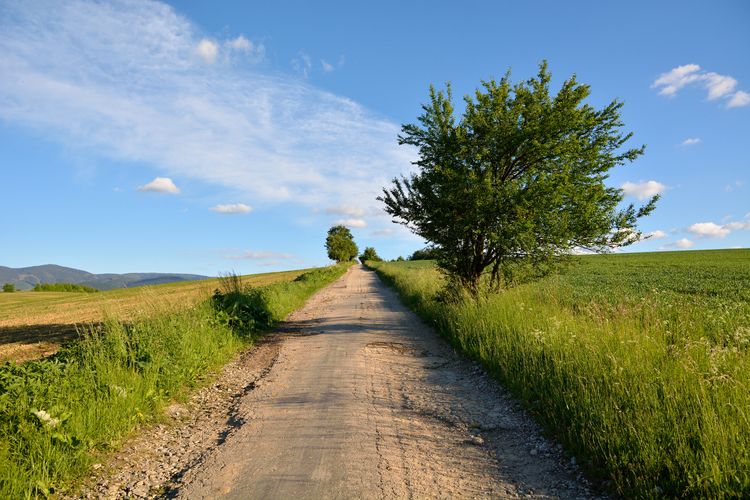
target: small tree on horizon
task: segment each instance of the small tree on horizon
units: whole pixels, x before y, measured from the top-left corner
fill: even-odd
[[[382,262],[383,259],[378,256],[374,248],[375,247],[366,247],[363,253],[359,257],[360,262],[364,264],[366,260],[368,261]]]
[[[15,285],[10,283],[5,283],[2,289],[4,293],[10,293],[15,292]]]
[[[329,259],[336,261],[337,263],[349,261],[357,256],[359,252],[358,248],[349,229],[342,225],[338,225],[329,229],[325,245]]]

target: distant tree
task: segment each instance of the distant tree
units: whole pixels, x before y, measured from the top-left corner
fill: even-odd
[[[33,291],[38,292],[42,291],[41,284],[37,282],[32,290]]]
[[[550,77],[544,60],[537,77],[511,85],[509,72],[497,83],[493,78],[475,91],[475,100],[467,94],[465,111],[456,122],[450,85],[445,94],[430,87],[430,101],[419,118],[421,125],[404,125],[398,143],[419,147],[418,171],[408,178],[394,179],[394,188],[384,190],[385,211],[416,234],[441,248],[437,266],[446,274],[450,286],[466,289],[476,298],[481,286],[490,291],[540,277],[565,264],[577,248],[603,252],[637,242],[642,234],[636,230],[636,219],[648,215],[655,207],[658,196],[636,211],[633,205],[618,211],[624,196],[623,189],[605,186],[609,169],[636,159],[646,148],[620,149],[633,134],[621,132],[620,103],[616,99],[600,111],[585,103],[591,87],[577,83],[575,76],[564,82],[557,95],[549,96]]]
[[[10,293],[15,292],[15,284],[5,283],[2,289],[4,293]]]
[[[326,240],[325,247],[328,252],[328,257],[332,260],[339,262],[349,261],[357,256],[359,252],[358,248],[349,229],[342,225],[332,227],[328,232]]]
[[[427,260],[434,260],[438,259],[439,255],[439,249],[433,246],[429,246],[416,251],[408,257],[408,261]]]
[[[374,248],[375,247],[366,247],[363,253],[359,257],[359,259],[364,265],[365,261],[370,261],[381,262],[383,259],[378,256]]]
[[[399,256],[396,261],[399,262],[401,262],[405,260],[402,256]]]

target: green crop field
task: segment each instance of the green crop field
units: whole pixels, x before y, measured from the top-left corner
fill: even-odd
[[[479,360],[503,383],[522,398],[534,414],[601,483],[629,498],[750,498],[750,260],[750,249],[580,256],[569,273],[512,289],[478,302],[443,303],[435,299],[442,280],[431,262],[374,263],[381,277],[398,291],[403,301],[437,329],[453,345]]]

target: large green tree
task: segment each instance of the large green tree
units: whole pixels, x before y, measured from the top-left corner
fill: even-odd
[[[359,252],[358,248],[349,229],[342,225],[338,225],[329,229],[325,245],[329,258],[337,262],[348,261],[357,256]]]
[[[419,147],[418,173],[392,181],[395,185],[378,198],[385,203],[387,212],[418,235],[440,248],[438,264],[452,282],[477,294],[484,283],[493,289],[550,273],[578,248],[600,252],[630,244],[642,236],[636,229],[636,220],[652,211],[658,196],[637,211],[632,204],[618,211],[624,191],[604,185],[608,170],[643,155],[644,148],[620,149],[631,136],[619,131],[621,102],[615,100],[600,111],[583,102],[591,92],[589,86],[578,83],[574,74],[554,97],[549,94],[550,75],[546,61],[540,64],[538,77],[512,85],[509,72],[498,82],[492,79],[476,90],[474,99],[467,95],[465,113],[455,120],[450,83],[445,92],[430,87],[430,103],[423,106],[424,114],[418,118],[421,125],[404,125],[398,143]]]

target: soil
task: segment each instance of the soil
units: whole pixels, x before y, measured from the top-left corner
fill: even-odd
[[[95,465],[80,492],[63,498],[168,498],[191,499],[312,498],[492,498],[581,499],[608,498],[583,477],[575,458],[544,436],[529,415],[521,410],[516,400],[470,360],[453,351],[439,336],[399,302],[397,296],[379,281],[375,273],[356,265],[341,279],[318,293],[262,342],[227,365],[212,384],[196,392],[187,403],[170,406],[164,423],[144,430],[109,461]]]

